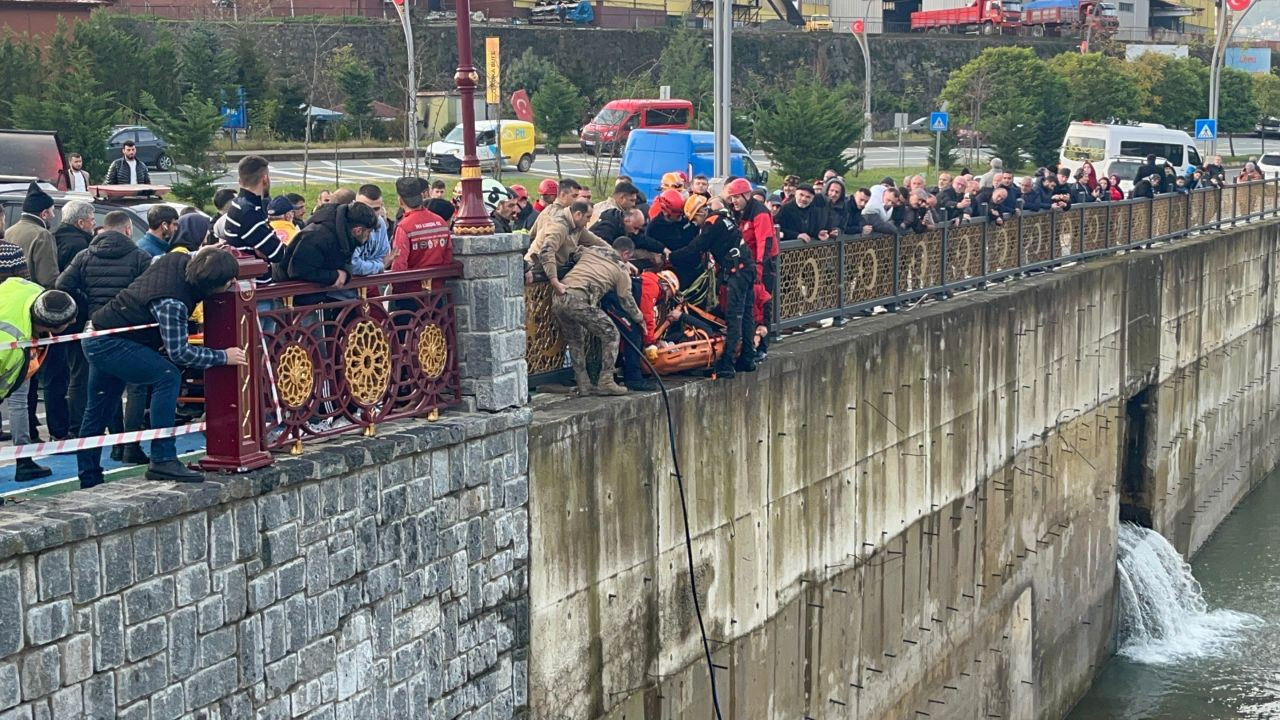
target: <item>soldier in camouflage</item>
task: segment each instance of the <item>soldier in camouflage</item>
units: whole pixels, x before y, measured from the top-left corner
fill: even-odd
[[[565,277],[552,302],[552,312],[568,347],[579,395],[624,395],[628,391],[613,380],[613,370],[619,349],[620,335],[613,321],[599,306],[601,298],[611,291],[615,293],[624,312],[637,323],[643,324],[643,317],[633,297],[631,279],[625,265],[634,250],[634,243],[626,238],[618,238],[611,249],[607,247],[580,247],[573,267]],[[588,336],[599,338],[602,345],[602,361],[599,382],[592,386],[586,367],[586,341]]]

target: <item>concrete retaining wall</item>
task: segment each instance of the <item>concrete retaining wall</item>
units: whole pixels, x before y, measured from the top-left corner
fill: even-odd
[[[716,658],[720,701],[725,718],[1063,717],[1113,646],[1115,535],[1120,511],[1146,515],[1185,551],[1193,550],[1254,481],[1276,464],[1278,392],[1269,388],[1279,224],[1272,223],[1118,257],[1101,259],[895,314],[779,342],[759,374],[729,382],[686,382],[670,393],[688,499],[697,581]],[[660,398],[648,395],[619,401],[573,400],[538,408],[530,430],[531,518],[531,710],[535,718],[708,718],[711,697],[690,597],[679,497],[669,458]],[[1141,479],[1121,483],[1127,468]]]
[[[527,662],[527,477],[525,473],[528,409],[489,415],[452,414],[439,423],[413,422],[384,426],[383,437],[350,439],[252,473],[188,486],[130,480],[0,510],[0,719],[87,718],[354,719],[426,717],[513,717],[525,706]]]

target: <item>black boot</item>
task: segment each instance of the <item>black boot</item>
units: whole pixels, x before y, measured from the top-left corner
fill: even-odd
[[[150,464],[150,459],[142,449],[140,443],[135,442],[128,443],[123,446],[121,461],[126,464],[139,465]]]
[[[110,457],[112,461],[121,462],[123,457],[123,445],[114,445],[110,451]]]
[[[46,467],[39,465],[30,458],[21,458],[17,460],[15,470],[15,482],[29,482],[52,475],[52,470]]]
[[[659,389],[658,383],[654,378],[643,377],[636,379],[623,381],[628,390],[638,392],[642,392],[655,391]]]
[[[735,370],[739,372],[754,372],[758,369],[750,351],[743,353],[738,359],[734,366]]]
[[[736,375],[734,367],[732,363],[728,362],[727,357],[722,355],[710,372],[708,374],[719,379],[733,379]]]
[[[171,482],[201,482],[205,479],[203,473],[189,469],[176,459],[162,462],[152,462],[145,474],[146,479],[154,481]]]

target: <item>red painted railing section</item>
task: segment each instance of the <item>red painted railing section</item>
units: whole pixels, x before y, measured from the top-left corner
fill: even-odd
[[[461,400],[453,299],[445,281],[461,276],[460,264],[443,267],[354,278],[342,290],[303,283],[284,283],[254,286],[251,280],[242,281],[240,291],[215,297],[206,308],[206,338],[211,348],[234,344],[247,348],[249,368],[222,368],[208,372],[208,455],[201,464],[208,469],[247,470],[270,463],[269,450],[286,448],[298,452],[308,440],[357,431],[372,435],[380,423],[411,417],[428,417]],[[262,265],[252,268],[242,259],[242,276],[254,277]]]

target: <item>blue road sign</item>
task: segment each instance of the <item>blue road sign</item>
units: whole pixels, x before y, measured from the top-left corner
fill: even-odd
[[[1194,131],[1195,139],[1199,141],[1216,140],[1218,135],[1217,119],[1195,119]]]
[[[930,130],[934,132],[945,132],[949,130],[949,112],[933,112],[930,114],[929,125]]]

